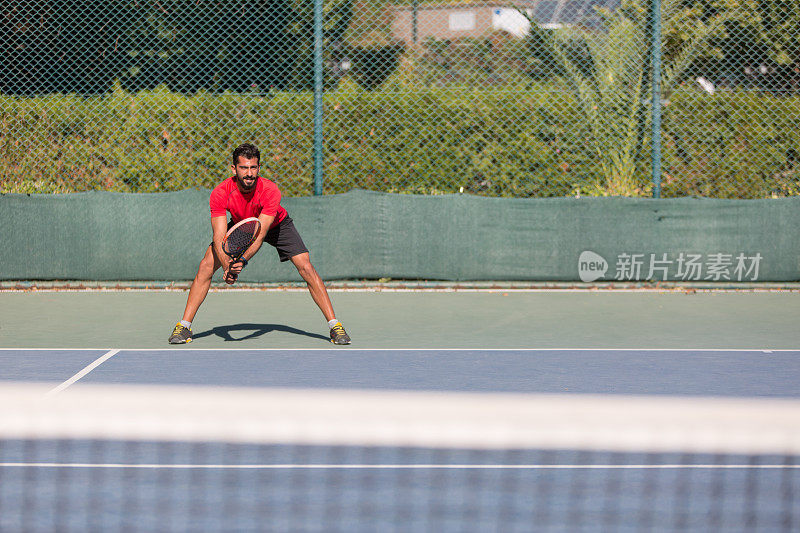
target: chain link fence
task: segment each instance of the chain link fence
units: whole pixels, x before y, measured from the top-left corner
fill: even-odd
[[[278,182],[287,196],[343,192],[356,188],[403,193],[467,193],[507,197],[624,196],[764,198],[800,195],[800,0],[519,0],[515,1],[309,0],[21,0],[1,3],[0,14],[0,192],[48,193],[93,190],[150,192],[214,186],[229,173],[229,152],[241,142],[254,142],[262,151],[263,174]]]

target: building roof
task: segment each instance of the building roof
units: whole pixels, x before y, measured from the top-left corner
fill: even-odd
[[[533,17],[542,25],[567,25],[581,22],[593,15],[595,7],[605,7],[613,10],[619,6],[621,0],[516,0],[478,3],[473,0],[449,0],[445,2],[422,1],[415,6],[417,10],[468,9],[499,9],[518,8],[532,10]],[[398,10],[410,10],[415,8],[413,4],[414,0],[402,0],[394,4],[394,8]]]

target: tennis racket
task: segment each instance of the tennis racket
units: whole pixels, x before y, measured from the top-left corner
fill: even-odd
[[[244,253],[256,239],[261,227],[260,221],[254,217],[250,217],[240,221],[229,229],[222,242],[222,249],[231,259],[231,264],[235,263],[241,260]],[[231,274],[232,283],[237,279],[237,275]]]

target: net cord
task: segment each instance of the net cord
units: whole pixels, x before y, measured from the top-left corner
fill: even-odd
[[[385,446],[480,449],[577,449],[656,453],[668,452],[799,455],[800,449],[800,401],[789,399],[692,398],[670,397],[464,393],[353,390],[253,389],[210,387],[76,384],[56,395],[47,397],[48,384],[0,384],[0,439],[23,438],[60,438],[192,441],[273,444]]]

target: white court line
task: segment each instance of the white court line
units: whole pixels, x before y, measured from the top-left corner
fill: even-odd
[[[327,348],[193,348],[183,348],[189,351],[218,351],[222,352],[241,351],[322,351],[331,352],[354,351],[385,352],[515,352],[746,352],[770,353],[775,352],[798,352],[800,349],[770,349],[752,348],[748,349],[734,348],[675,348],[563,348],[438,348],[434,347],[428,348],[355,348],[349,347]],[[154,351],[158,352],[173,350],[175,348],[123,348],[124,351],[140,351],[147,352]]]
[[[49,391],[45,394],[45,398],[50,397],[62,391],[89,373],[95,368],[113,356],[121,350],[115,349],[109,351],[85,367],[69,379]]]
[[[538,348],[438,348],[434,347],[426,348],[358,348],[341,346],[337,348],[199,348],[192,347],[178,348],[173,347],[161,348],[121,348],[116,351],[155,352],[171,351],[177,354],[179,350],[193,352],[235,352],[239,351],[256,352],[305,352],[309,351],[324,352],[362,351],[377,352],[417,352],[421,351],[450,352],[560,352],[566,351],[571,352],[740,352],[747,353],[800,352],[800,348],[790,349],[744,348],[557,348],[542,347]],[[102,351],[108,348],[90,348],[0,348],[0,351]]]
[[[105,351],[109,350],[107,347],[101,348],[39,348],[22,347],[20,348],[0,348],[0,351]]]
[[[508,469],[553,470],[584,469],[607,470],[648,469],[800,469],[800,465],[768,464],[732,464],[726,465],[704,464],[659,464],[653,465],[641,464],[619,465],[587,464],[466,464],[162,464],[94,463],[0,463],[0,467],[72,468],[84,468],[165,469],[230,469],[237,470],[258,469],[394,469],[398,470],[431,469],[470,469],[477,470]]]
[[[345,287],[327,286],[327,292],[354,293],[485,293],[493,294],[502,293],[576,293],[609,294],[621,293],[680,294],[688,292],[701,294],[720,293],[795,293],[800,291],[797,287],[668,287],[617,288],[613,287],[587,287],[547,288],[501,287],[495,288],[459,287]],[[190,287],[119,288],[103,288],[99,287],[73,288],[0,288],[0,293],[106,293],[113,292],[138,293],[187,292]],[[305,287],[255,287],[233,288],[212,286],[209,290],[216,293],[259,293],[270,292],[305,293],[309,290]]]

